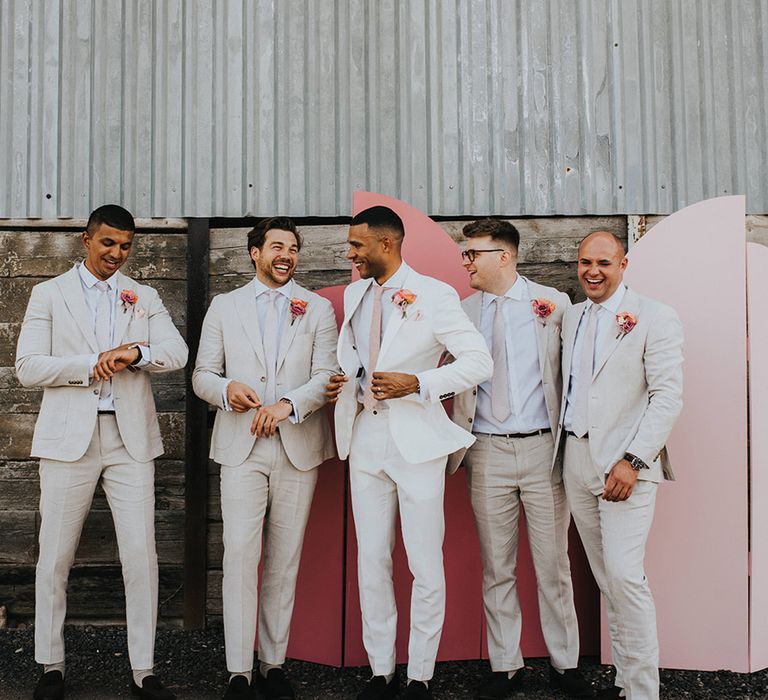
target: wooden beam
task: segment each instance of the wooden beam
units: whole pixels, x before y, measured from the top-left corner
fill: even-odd
[[[184,624],[186,629],[197,629],[205,627],[206,587],[206,570],[207,566],[206,547],[208,454],[207,404],[194,395],[191,384],[192,371],[195,363],[203,321],[208,304],[209,228],[209,219],[191,218],[188,223],[187,244],[187,343],[189,347],[189,359],[186,370],[185,489],[185,546],[184,569]]]

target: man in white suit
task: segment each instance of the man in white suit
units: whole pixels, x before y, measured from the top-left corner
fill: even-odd
[[[231,675],[225,699],[250,698],[254,647],[258,618],[258,655],[260,664],[255,681],[268,700],[287,700],[295,696],[282,668],[286,654],[302,544],[317,477],[317,466],[334,455],[332,437],[324,410],[326,382],[337,371],[336,356],[337,328],[331,303],[293,281],[302,241],[293,221],[285,216],[264,220],[248,234],[248,252],[257,273],[251,282],[231,292],[215,297],[205,318],[193,378],[194,393],[217,408],[210,456],[221,465],[221,504],[224,529],[223,604],[227,666]],[[263,528],[266,532],[260,606],[256,601]]]
[[[480,541],[484,572],[483,593],[492,676],[481,686],[476,697],[482,700],[499,700],[522,688],[523,659],[520,648],[522,618],[516,586],[516,573],[520,504],[524,506],[537,582],[541,628],[551,657],[550,685],[572,697],[590,697],[594,692],[578,671],[579,641],[567,548],[569,516],[559,463],[553,465],[554,437],[559,420],[561,386],[560,329],[563,314],[570,305],[569,297],[556,289],[537,284],[516,273],[520,234],[509,221],[486,219],[467,224],[462,231],[469,242],[461,255],[473,289],[481,290],[461,303],[469,318],[482,333],[495,363],[492,378],[454,398],[453,421],[474,433],[476,441],[466,452],[462,449],[449,458],[448,471],[453,474],[463,461]]]
[[[605,597],[616,675],[615,685],[600,692],[602,698],[628,697],[632,700],[653,700],[659,697],[658,652],[654,603],[644,571],[644,550],[652,521],[658,482],[673,478],[664,446],[682,407],[683,332],[679,317],[672,308],[635,293],[623,284],[623,273],[628,263],[622,243],[610,232],[595,232],[586,237],[579,247],[578,276],[588,300],[566,310],[563,323],[563,372],[562,419],[556,446],[565,432],[563,470],[567,499],[596,580]]]
[[[152,673],[158,596],[158,575],[154,533],[154,459],[163,452],[149,375],[184,367],[188,350],[155,290],[118,272],[131,252],[135,230],[134,219],[124,208],[108,204],[93,211],[82,238],[87,258],[64,274],[34,286],[18,340],[15,368],[23,386],[45,388],[32,443],[32,456],[40,458],[40,511],[39,556],[36,573],[35,658],[45,668],[33,695],[38,700],[53,700],[64,696],[65,654],[63,636],[68,576],[96,485],[101,482],[113,515],[125,586],[128,647],[132,672],[131,689],[134,694],[154,700],[170,700],[174,697]]]
[[[344,298],[345,315],[338,344],[338,359],[343,374],[334,376],[328,386],[329,398],[336,401],[335,420],[337,446],[342,460],[349,455],[352,502],[358,545],[358,574],[364,641],[374,676],[358,696],[359,700],[375,700],[397,696],[399,685],[395,670],[396,609],[392,579],[392,553],[398,509],[410,571],[413,575],[409,647],[408,684],[401,698],[428,698],[444,616],[445,590],[442,550],[444,530],[443,503],[446,455],[475,441],[471,434],[450,421],[440,402],[489,378],[493,366],[483,339],[462,311],[457,293],[446,284],[417,273],[401,260],[404,227],[397,213],[377,205],[351,219],[348,256],[363,278],[347,287]],[[451,365],[436,366],[446,349],[456,359]]]

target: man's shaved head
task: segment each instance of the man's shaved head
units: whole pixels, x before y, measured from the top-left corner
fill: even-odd
[[[584,238],[579,247],[578,256],[578,273],[579,281],[587,297],[595,303],[600,304],[609,299],[622,283],[623,279],[623,273],[628,263],[623,242],[612,233],[607,231],[595,231]]]
[[[601,240],[614,245],[616,249],[616,254],[623,258],[626,254],[626,250],[622,241],[614,233],[607,231],[594,231],[585,237],[580,244],[579,251],[581,251],[582,247],[589,242],[595,240]]]

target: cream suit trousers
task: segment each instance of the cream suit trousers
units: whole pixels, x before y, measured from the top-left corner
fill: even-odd
[[[392,576],[392,552],[395,540],[397,514],[399,509],[402,535],[410,570],[414,578],[411,596],[408,679],[427,681],[432,678],[445,612],[445,584],[442,549],[444,533],[443,507],[446,457],[417,464],[406,463],[390,435],[389,410],[360,411],[353,427],[350,454],[350,474],[351,494],[358,547],[358,578],[364,643],[374,675],[388,675],[395,671],[395,649],[397,614]]]
[[[257,439],[247,460],[236,466],[221,465],[221,499],[224,549],[223,568],[223,610],[227,667],[230,673],[252,671],[257,622],[259,632],[258,655],[261,662],[281,666],[285,658],[295,597],[295,588],[304,534],[317,478],[317,470],[301,471],[291,465],[278,434],[272,437]],[[258,572],[262,551],[262,535],[264,531],[264,556],[261,587],[261,605],[258,604]]]
[[[569,506],[576,524],[596,581],[605,598],[614,664],[617,670],[615,685],[624,688],[628,700],[657,700],[659,696],[658,647],[654,601],[644,571],[645,548],[653,517],[657,487],[655,482],[638,480],[629,499],[622,502],[609,502],[602,499],[605,476],[592,460],[587,437],[579,439],[569,435],[566,444],[564,462],[564,481]]]
[[[553,438],[551,433],[521,438],[476,435],[477,440],[464,457],[470,496],[477,526],[483,563],[483,594],[488,633],[489,660],[493,671],[514,671],[524,666],[520,648],[522,617],[517,591],[515,570],[517,561],[521,501],[524,508],[529,541],[536,575],[542,632],[554,667],[561,670],[577,667],[579,654],[578,626],[574,604],[569,560],[567,556],[569,516],[564,489],[558,470],[552,470]]]
[[[100,414],[87,452],[76,462],[63,462],[47,459],[40,459],[41,498],[40,503],[41,523],[39,537],[39,556],[36,573],[35,658],[41,665],[64,661],[63,625],[66,612],[66,586],[85,519],[89,511],[97,483],[101,483],[112,513],[125,585],[127,638],[131,668],[141,670],[152,669],[158,598],[158,571],[154,529],[154,462],[134,462],[124,447],[114,415]]]

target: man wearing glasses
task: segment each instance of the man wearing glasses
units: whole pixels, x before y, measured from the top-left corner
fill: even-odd
[[[572,697],[588,697],[594,692],[578,671],[579,640],[567,549],[569,515],[559,462],[553,467],[554,433],[558,424],[562,383],[560,365],[560,320],[571,302],[563,292],[531,282],[516,272],[520,234],[508,221],[485,219],[468,224],[462,231],[469,242],[461,257],[476,293],[463,301],[464,310],[483,335],[495,363],[492,378],[454,398],[454,422],[474,433],[476,441],[469,449],[456,452],[448,459],[449,474],[464,464],[481,546],[484,573],[483,590],[492,674],[481,686],[476,697],[489,700],[506,697],[522,688],[523,661],[520,648],[522,619],[515,578],[520,507],[524,506],[537,581],[542,632],[550,655],[550,685]]]

